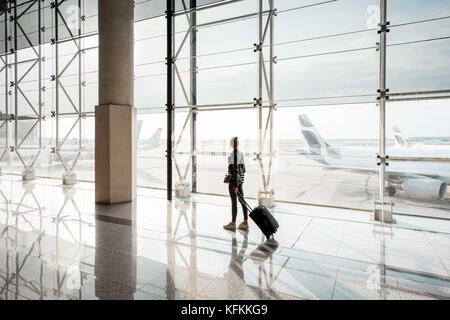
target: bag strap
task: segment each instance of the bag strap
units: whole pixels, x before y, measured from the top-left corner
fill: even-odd
[[[242,195],[238,190],[236,193],[241,203],[243,203],[247,208],[250,212],[253,211],[253,208],[251,207],[250,206],[246,201]]]

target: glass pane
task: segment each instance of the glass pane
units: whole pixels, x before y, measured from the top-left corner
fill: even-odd
[[[390,102],[387,107],[388,155],[392,157],[411,158],[412,161],[391,161],[388,170],[387,184],[391,191],[392,198],[395,203],[395,212],[423,215],[433,215],[448,218],[450,206],[449,196],[447,187],[450,183],[450,132],[447,120],[450,116],[450,108],[447,100],[428,100],[424,101]],[[433,159],[442,159],[442,162],[430,161]]]
[[[346,105],[279,108],[274,119],[277,129],[277,144],[279,148],[279,170],[275,187],[277,200],[319,204],[366,209],[371,209],[378,189],[378,169],[376,165],[376,155],[378,151],[378,126],[377,122],[378,110],[374,104],[364,104],[362,105]]]

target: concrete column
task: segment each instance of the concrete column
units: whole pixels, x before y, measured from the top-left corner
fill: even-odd
[[[99,105],[95,108],[96,126],[96,150],[95,154],[96,168],[95,178],[96,182],[96,202],[109,204],[129,202],[134,200],[136,195],[136,169],[137,165],[136,154],[137,143],[136,124],[136,112],[134,105],[134,0],[99,0]]]

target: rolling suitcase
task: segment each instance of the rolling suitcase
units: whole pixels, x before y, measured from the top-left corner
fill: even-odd
[[[270,212],[265,206],[259,206],[253,209],[251,208],[239,192],[237,192],[240,201],[248,208],[250,212],[249,216],[255,223],[266,237],[268,239],[274,234],[276,233],[279,227],[279,224]]]

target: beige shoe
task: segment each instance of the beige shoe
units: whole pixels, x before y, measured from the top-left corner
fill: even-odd
[[[236,230],[236,224],[230,222],[229,224],[223,226],[224,229],[227,230],[234,230],[232,231]]]
[[[248,223],[246,223],[242,222],[242,224],[241,222],[238,228],[240,230],[246,231],[250,228],[249,227]]]

